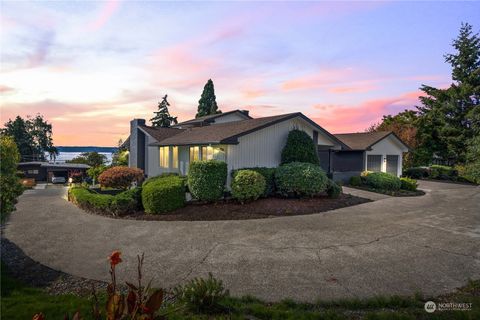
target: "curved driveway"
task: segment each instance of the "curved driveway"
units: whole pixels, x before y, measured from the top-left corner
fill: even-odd
[[[210,271],[224,282],[234,295],[250,294],[268,300],[287,298],[308,301],[323,299],[372,296],[378,294],[411,294],[420,289],[426,295],[443,293],[465,284],[469,278],[480,278],[480,188],[471,186],[429,182],[422,182],[421,187],[429,192],[424,196],[407,198],[388,198],[352,207],[311,215],[259,220],[196,222],[139,221],[115,219],[88,214],[61,198],[66,189],[54,188],[27,191],[21,198],[4,231],[4,236],[17,245],[30,257],[48,266],[74,275],[100,280],[109,278],[106,258],[111,251],[117,249],[122,250],[124,262],[118,267],[121,280],[135,275],[136,254],[145,252],[145,279],[154,278],[154,285],[168,287],[195,276],[204,276]]]

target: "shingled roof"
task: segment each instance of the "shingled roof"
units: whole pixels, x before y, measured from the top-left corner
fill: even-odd
[[[334,136],[340,140],[352,150],[366,150],[371,148],[375,144],[382,140],[388,136],[391,135],[395,136],[398,140],[408,148],[406,144],[391,131],[380,131],[376,132],[351,133],[339,134],[334,134]]]
[[[216,118],[235,113],[240,113],[248,118],[252,119],[251,118],[246,110],[233,110],[222,113],[214,114],[200,117],[181,122],[173,126],[174,127],[179,127],[189,125],[202,125],[200,124],[205,123],[207,124],[213,122]]]
[[[185,130],[184,129],[170,128],[157,127],[145,126],[138,126],[144,131],[155,139],[155,140],[160,141],[170,137],[178,134]]]
[[[238,137],[266,127],[285,120],[301,115],[301,113],[292,113],[275,116],[267,117],[217,124],[200,127],[194,127],[183,130],[179,133],[168,138],[159,140],[151,145],[181,145],[204,144],[218,144],[223,143],[228,144],[237,143],[237,139]]]

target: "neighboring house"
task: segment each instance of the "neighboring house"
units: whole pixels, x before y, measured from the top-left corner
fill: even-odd
[[[281,161],[281,153],[290,131],[294,129],[304,130],[313,140],[318,147],[321,166],[327,172],[335,177],[335,170],[347,169],[358,174],[364,170],[363,154],[368,148],[362,150],[353,148],[334,135],[330,133],[301,113],[293,113],[253,119],[246,110],[235,110],[228,112],[202,117],[180,123],[170,128],[164,128],[147,126],[144,119],[135,119],[131,121],[130,135],[125,145],[129,150],[129,166],[142,169],[147,177],[155,176],[165,173],[173,172],[186,175],[191,161],[214,159],[227,162],[229,172],[227,185],[229,183],[231,170],[249,167],[277,167]],[[401,157],[398,165],[397,172],[401,172]],[[351,157],[357,152],[358,156]],[[338,175],[341,179],[343,174]]]
[[[409,147],[396,135],[392,132],[381,131],[379,132],[356,133],[336,134],[334,135],[348,147],[348,148],[334,154],[333,167],[334,179],[342,180],[346,180],[362,171],[386,172],[399,177],[402,173],[402,165],[403,153],[409,151]]]
[[[44,162],[22,162],[18,164],[18,170],[23,172],[26,178],[33,178],[37,181],[41,181],[50,182],[53,176],[60,176],[64,177],[68,179],[70,173],[80,171],[85,177],[86,171],[90,166],[83,164],[79,164],[69,163],[59,164]]]

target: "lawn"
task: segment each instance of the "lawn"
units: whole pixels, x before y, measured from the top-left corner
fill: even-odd
[[[427,299],[418,294],[410,297],[382,296],[363,300],[357,299],[351,299],[331,301],[319,301],[313,304],[299,303],[289,300],[285,300],[278,303],[267,303],[252,297],[235,298],[229,297],[223,300],[220,307],[221,313],[213,314],[194,314],[180,311],[170,315],[169,319],[480,319],[480,281],[472,281],[467,285],[454,293],[430,299],[436,302],[443,302],[472,303],[473,307],[472,311],[442,311],[429,314],[424,311],[424,304]],[[73,314],[78,309],[85,320],[91,319],[89,298],[70,295],[61,295],[55,296],[49,295],[41,289],[28,287],[10,277],[2,263],[1,284],[1,319],[15,320],[31,319],[33,314],[40,311],[44,313],[47,320],[64,318],[65,313]]]

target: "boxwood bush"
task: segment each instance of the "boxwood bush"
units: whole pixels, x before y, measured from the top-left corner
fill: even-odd
[[[328,179],[327,187],[326,191],[329,198],[338,198],[340,195],[342,191],[342,187],[331,179]]]
[[[190,192],[194,198],[203,201],[215,201],[223,197],[227,175],[227,165],[225,162],[214,160],[208,160],[206,161],[194,161],[190,163],[187,181],[188,181],[188,187]]]
[[[257,172],[263,176],[265,180],[266,186],[265,184],[265,189],[262,195],[264,197],[266,197],[271,196],[275,194],[275,172],[276,168],[258,167],[253,167],[251,168],[245,168],[236,170],[232,170],[231,175],[233,180],[238,172],[244,170],[249,170]]]
[[[142,192],[141,196],[144,209],[146,213],[157,214],[172,211],[185,205],[185,188],[184,179],[175,175],[170,175],[153,179],[142,185]]]
[[[362,178],[359,176],[352,176],[350,179],[349,184],[352,186],[358,186],[362,185]]]
[[[235,175],[231,184],[231,192],[233,197],[243,203],[246,201],[258,199],[260,196],[264,194],[266,186],[265,178],[259,173],[255,171],[251,170],[239,170]]]
[[[286,144],[282,151],[281,156],[281,163],[285,164],[293,162],[301,162],[310,163],[318,165],[319,163],[317,147],[312,138],[305,132],[301,130],[295,129],[290,131],[288,135]]]
[[[280,195],[288,197],[296,197],[313,196],[321,192],[326,190],[328,179],[324,171],[319,166],[309,163],[294,162],[282,165],[275,170],[275,182],[277,189],[277,191]]]
[[[401,182],[399,178],[393,175],[387,173],[381,172],[374,172],[367,175],[365,179],[367,185],[373,188],[382,190],[395,191],[399,190],[401,186]]]
[[[86,210],[103,213],[103,214],[120,215],[131,213],[142,209],[141,204],[141,188],[134,188],[115,195],[105,194],[100,194],[89,189],[80,187],[69,188],[69,194],[70,200],[77,204],[80,207]]]
[[[411,191],[416,191],[418,185],[416,180],[409,178],[405,177],[401,177],[403,178],[400,178],[401,182],[401,189]]]

